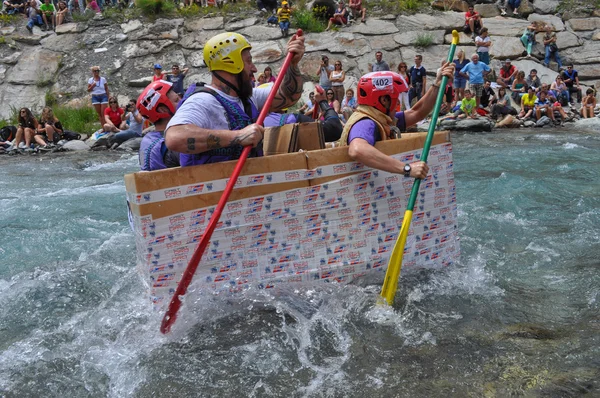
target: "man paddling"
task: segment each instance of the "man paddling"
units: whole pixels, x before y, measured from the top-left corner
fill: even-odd
[[[394,138],[392,131],[394,126],[404,131],[407,126],[413,125],[427,116],[435,106],[436,97],[441,84],[442,76],[447,76],[450,80],[454,75],[454,64],[446,62],[439,71],[434,83],[421,99],[409,110],[402,112],[395,112],[399,94],[408,91],[408,84],[401,75],[393,72],[374,72],[366,74],[359,79],[357,90],[357,101],[359,105],[345,125],[339,144],[342,146],[349,145],[349,154],[353,159],[370,167],[414,178],[426,178],[429,169],[426,163],[422,162],[404,163],[399,160],[385,154],[374,147],[375,142]]]
[[[262,156],[263,127],[254,123],[273,86],[252,89],[252,78],[257,69],[252,61],[251,46],[241,34],[226,32],[211,38],[204,47],[204,60],[212,75],[210,85],[185,94],[183,102],[167,126],[165,141],[168,148],[180,153],[181,166],[185,166],[219,162],[238,159],[244,146],[253,146],[251,156]],[[287,50],[294,54],[289,67],[285,73],[283,81],[272,103],[270,111],[276,112],[291,106],[301,97],[303,82],[298,65],[304,53],[304,37],[294,35],[288,43]]]

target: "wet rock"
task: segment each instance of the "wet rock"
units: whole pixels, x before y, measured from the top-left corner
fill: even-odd
[[[564,334],[559,332],[535,325],[528,325],[518,324],[509,326],[507,331],[503,332],[502,336],[506,338],[519,338],[541,340],[553,340],[558,339],[564,337]]]
[[[573,31],[584,31],[600,29],[600,18],[573,18],[568,21],[567,24]]]
[[[439,45],[444,44],[445,31],[441,30],[424,31],[411,31],[398,34],[394,35],[394,41],[402,46],[414,46],[417,40],[427,37],[431,38],[431,43],[434,45]],[[394,48],[384,48],[388,50],[392,50]],[[386,38],[386,41],[389,41],[389,38]]]
[[[29,50],[20,57],[18,62],[7,76],[7,81],[14,84],[31,85],[40,85],[46,82],[53,80],[58,69],[61,55],[55,52],[44,49],[40,47],[36,47]]]
[[[123,143],[116,148],[117,150],[128,151],[139,151],[140,146],[142,139],[142,137],[135,137],[133,138],[128,140]]]
[[[481,117],[476,119],[445,119],[440,122],[440,130],[458,130],[475,132],[490,131],[495,123],[486,118]]]

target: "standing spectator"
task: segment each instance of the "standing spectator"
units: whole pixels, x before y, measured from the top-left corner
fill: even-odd
[[[408,91],[401,92],[398,100],[401,110],[408,110],[412,107],[410,107],[409,95]],[[410,85],[410,77],[407,71],[407,64],[404,62],[400,62],[398,66],[398,74],[404,78],[408,85]]]
[[[26,12],[28,20],[26,27],[31,33],[34,25],[43,26],[43,22],[42,17],[40,14],[36,0],[30,0],[29,5]]]
[[[581,103],[582,96],[582,92],[579,83],[577,70],[574,69],[572,64],[568,65],[566,70],[561,73],[562,78],[568,89],[569,97],[569,101],[572,107],[574,104],[573,93],[575,93],[577,97],[577,102]]]
[[[389,71],[390,69],[388,63],[382,60],[383,55],[381,51],[377,51],[375,55],[376,59],[376,60],[375,64],[370,64],[369,62],[368,66],[369,72]]]
[[[44,4],[39,7],[40,12],[41,12],[45,27],[45,30],[50,30],[49,23],[51,24],[53,31],[55,28],[55,8],[53,4],[48,0],[44,0]]]
[[[332,86],[331,88],[334,92],[335,99],[340,102],[344,99],[344,89],[345,71],[343,71],[341,61],[335,61],[334,68],[330,75],[330,79]]]
[[[325,29],[326,31],[330,30],[333,24],[340,25],[347,25],[348,11],[343,2],[344,1],[340,1],[333,15],[329,20],[327,28]]]
[[[511,64],[511,59],[506,59],[504,66],[500,67],[499,77],[496,83],[505,88],[512,86],[513,81],[516,76],[518,71],[516,67]]]
[[[109,138],[108,145],[113,149],[129,139],[136,137],[142,137],[143,125],[143,117],[136,108],[136,101],[131,99],[125,109],[125,120],[127,121],[127,125],[122,125],[120,126],[126,129],[116,133],[113,137]]]
[[[184,79],[190,68],[184,68],[182,71],[177,63],[172,66],[172,73],[166,75],[166,80],[174,84],[172,88],[182,98],[185,90],[184,87]]]
[[[359,14],[361,15],[361,22],[364,23],[365,21],[366,13],[366,9],[362,4],[362,0],[349,0],[349,7],[352,13],[352,19],[356,19]]]
[[[594,89],[588,88],[586,91],[586,95],[583,99],[582,103],[581,114],[583,118],[590,118],[594,117],[594,110],[596,106],[596,101]]]
[[[480,104],[480,99],[482,94],[484,82],[484,78],[490,70],[489,66],[479,61],[479,57],[476,53],[471,56],[471,61],[460,71],[461,75],[469,80],[469,85],[471,90],[474,91],[476,102],[478,108]]]
[[[347,121],[352,114],[357,108],[357,101],[354,95],[354,90],[350,88],[346,91],[346,95],[341,104],[342,112],[344,117],[344,121]]]
[[[492,105],[491,110],[491,118],[496,121],[499,117],[503,117],[509,114],[513,115],[517,115],[518,112],[511,105],[510,95],[506,91],[506,87],[500,87],[498,91],[498,100],[496,104]]]
[[[535,110],[536,114],[536,120],[539,120],[542,116],[544,114],[553,121],[555,120],[552,108],[552,104],[547,97],[547,93],[544,91],[540,91],[537,99],[534,103]]]
[[[556,43],[557,38],[556,33],[552,31],[552,28],[547,24],[545,28],[545,33],[543,41],[545,47],[545,51],[544,66],[549,67],[550,58],[553,55],[556,62],[559,70],[563,69],[560,57],[558,53],[558,47]]]
[[[116,97],[109,97],[109,107],[104,110],[105,123],[102,129],[106,132],[118,132],[122,129],[125,129],[127,126],[125,122],[125,114],[124,109],[120,108]]]
[[[283,37],[287,37],[290,24],[291,10],[287,1],[283,1],[281,4],[281,8],[277,9],[277,14],[279,26]]]
[[[484,27],[480,29],[479,36],[476,37],[475,41],[477,48],[477,53],[479,56],[480,62],[487,64],[488,66],[490,62],[489,51],[492,44],[490,37],[488,35],[488,29]]]
[[[538,28],[534,25],[532,24],[528,26],[523,34],[520,39],[522,43],[526,50],[527,56],[527,57],[531,57],[531,53],[533,48],[533,46],[536,42],[535,40],[535,36],[537,29]]]
[[[9,15],[20,14],[25,14],[26,4],[21,0],[4,0],[3,2],[4,8],[4,12]]]
[[[474,41],[481,28],[483,28],[483,22],[481,17],[479,13],[474,10],[474,6],[468,5],[468,10],[465,14],[465,24],[463,30],[465,34],[471,34]]]
[[[452,109],[454,96],[453,84],[453,80],[448,80],[447,84],[445,88],[445,92],[443,97],[442,110],[447,111],[445,110]],[[442,60],[441,65],[441,67],[437,69],[436,74],[440,74],[446,62],[446,60]]]
[[[467,79],[460,74],[460,72],[469,62],[465,57],[465,53],[462,49],[457,51],[457,58],[453,62],[455,66],[454,86],[456,97],[455,99],[458,101],[464,98],[464,91],[466,87],[466,83]]]
[[[276,77],[272,74],[272,70],[271,67],[267,66],[264,70],[264,75],[265,83],[271,83],[276,81]]]
[[[495,93],[493,89],[491,87],[491,82],[486,80],[484,84],[480,101],[480,108],[488,108],[497,102],[497,98]]]
[[[534,87],[537,92],[542,86],[542,84],[540,79],[537,75],[537,71],[536,69],[532,69],[526,79],[527,86],[530,87],[530,86]]]
[[[325,91],[331,87],[330,74],[334,70],[334,66],[329,64],[329,58],[323,54],[321,61],[317,74],[319,77],[319,84]]]
[[[156,63],[157,64],[154,64],[152,81],[154,82],[156,81],[163,80],[165,79],[165,75],[162,71],[162,67],[160,64]]]
[[[527,92],[528,86],[526,81],[524,71],[519,71],[511,87],[512,92],[512,97],[515,102],[520,103],[520,98]],[[534,91],[535,93],[535,88]]]
[[[417,101],[421,99],[426,90],[426,69],[421,65],[422,61],[422,55],[418,54],[414,57],[415,64],[408,71],[410,79],[409,102],[412,104],[413,99],[417,98]]]
[[[565,107],[569,102],[569,92],[568,88],[562,79],[563,78],[559,75],[551,85],[551,89],[556,93],[556,97],[559,102]]]
[[[29,108],[21,108],[19,112],[18,121],[18,126],[12,150],[17,151],[20,143],[23,141],[25,142],[25,150],[29,152],[31,150],[30,146],[38,128],[38,123],[37,119],[33,115]]]
[[[105,124],[104,116],[104,112],[107,107],[110,94],[107,82],[105,78],[100,76],[100,66],[93,66],[91,69],[93,77],[88,80],[87,91],[92,94],[92,104],[98,115],[101,127]]]
[[[59,26],[66,22],[69,22],[69,16],[70,12],[65,1],[60,0],[58,4],[58,9],[56,13],[56,26]]]
[[[518,116],[519,118],[524,119],[530,117],[533,113],[535,102],[537,99],[534,89],[530,87],[527,92],[521,98],[520,105],[521,103],[521,110]]]
[[[40,146],[45,147],[48,142],[52,144],[56,143],[59,141],[63,131],[63,128],[60,122],[55,116],[51,108],[49,107],[44,107],[38,124],[37,133],[35,137],[35,140]]]

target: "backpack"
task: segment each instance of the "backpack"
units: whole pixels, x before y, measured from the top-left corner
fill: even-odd
[[[75,132],[67,130],[64,130],[62,134],[62,139],[65,139],[69,141],[74,140],[79,140],[81,139],[81,135]]]
[[[15,138],[16,133],[17,129],[15,126],[6,126],[0,129],[0,141],[10,142],[14,140]]]

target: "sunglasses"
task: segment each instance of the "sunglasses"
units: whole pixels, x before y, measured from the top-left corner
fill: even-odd
[[[114,101],[109,101],[110,104],[115,104],[118,102]]]
[[[93,72],[99,72],[101,70],[93,70]]]
[[[335,63],[335,66],[341,66],[341,63]]]

